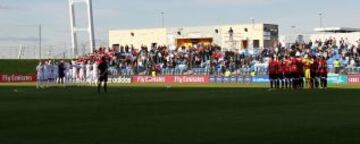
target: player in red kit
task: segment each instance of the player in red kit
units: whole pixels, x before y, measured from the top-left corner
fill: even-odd
[[[318,88],[319,86],[319,68],[318,70],[319,66],[319,59],[315,56],[313,56],[313,62],[310,66],[311,80],[310,82],[311,88]]]
[[[268,70],[269,77],[270,81],[270,88],[272,88],[276,87],[277,72],[278,66],[278,65],[276,60],[272,58],[269,63]]]
[[[287,89],[286,76],[287,62],[285,58],[283,58],[279,63],[279,72],[278,76],[279,74],[279,79],[281,84],[281,88],[285,88],[286,87]]]
[[[319,74],[321,86],[323,88],[327,88],[327,79],[328,71],[327,62],[325,58],[324,57],[320,57],[322,58],[319,61]]]
[[[304,65],[303,60],[301,57],[298,57],[296,63],[297,68],[298,80],[297,79],[298,83],[298,88],[304,88],[304,74],[305,76],[304,71],[305,73],[304,69]]]
[[[280,79],[281,75],[280,66],[280,62],[276,57],[275,62],[275,68],[276,66],[275,73],[275,88],[280,88]]]
[[[295,57],[291,57],[290,59],[291,63],[290,66],[291,80],[292,88],[296,89],[298,85],[298,73],[297,75],[298,70],[297,65],[297,61]]]
[[[292,86],[291,77],[292,79],[291,72],[291,62],[288,56],[286,56],[285,59],[285,65],[286,63],[284,71],[285,75],[285,87],[287,88],[291,88]]]

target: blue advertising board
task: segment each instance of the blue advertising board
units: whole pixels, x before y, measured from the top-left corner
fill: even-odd
[[[329,74],[327,79],[329,84],[347,84],[348,82],[348,76],[346,75],[330,74]]]
[[[248,76],[249,77],[239,76],[233,76],[229,77],[221,76],[211,76],[210,78],[210,82],[213,83],[251,83],[252,81],[252,77]]]
[[[212,83],[216,83],[216,81],[217,77],[215,76],[210,76],[209,78],[209,82]]]
[[[270,82],[269,77],[268,75],[260,75],[253,77],[252,80],[253,83],[269,83]]]
[[[238,77],[234,76],[230,77],[230,82],[233,83],[237,83],[238,81]]]
[[[270,82],[269,77],[268,75],[258,75],[254,77],[246,76],[233,76],[229,77],[221,76],[210,76],[210,83],[268,83]],[[348,82],[348,77],[347,75],[329,74],[328,77],[328,83],[331,84],[347,84]]]
[[[250,77],[243,77],[243,83],[249,83],[253,82],[253,78],[249,76]]]

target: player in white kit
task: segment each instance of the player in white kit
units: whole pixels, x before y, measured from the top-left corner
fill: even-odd
[[[36,67],[37,75],[37,88],[42,88],[42,86],[44,79],[44,66],[42,62],[40,61],[38,66]]]
[[[52,85],[55,85],[58,81],[59,76],[58,73],[59,75],[58,70],[58,65],[56,62],[51,65],[52,67]]]
[[[98,82],[98,73],[97,69],[98,65],[97,62],[93,62],[92,68],[93,66],[92,75],[92,84],[96,85]]]
[[[86,73],[85,71],[86,75],[86,82],[91,85],[91,82],[92,78],[91,80],[92,72],[92,66],[90,62],[91,61],[87,61],[85,65],[85,67]]]
[[[70,84],[71,80],[71,67],[70,63],[66,62],[65,65],[65,85]]]
[[[77,65],[75,61],[73,61],[71,67],[71,76],[72,82],[70,83],[76,83],[77,77]]]
[[[45,86],[49,86],[50,80],[51,82],[51,64],[50,66],[51,61],[46,61],[43,67],[44,67],[44,82]]]
[[[81,62],[79,66],[79,82],[82,83],[85,81],[85,66],[83,62]]]

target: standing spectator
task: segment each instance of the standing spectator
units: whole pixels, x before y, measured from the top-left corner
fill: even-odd
[[[334,62],[335,74],[339,74],[341,67],[341,63],[339,59],[336,59]]]

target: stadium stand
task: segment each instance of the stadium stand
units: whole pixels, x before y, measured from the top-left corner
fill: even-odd
[[[224,50],[220,47],[216,45],[196,45],[189,47],[178,47],[174,49],[166,46],[160,46],[154,45],[149,48],[144,46],[139,49],[137,49],[132,46],[122,46],[111,48],[101,48],[93,52],[77,58],[68,65],[76,65],[80,67],[85,64],[98,62],[102,57],[107,56],[110,63],[110,71],[112,75],[130,76],[133,75],[220,75],[224,76],[231,75],[240,75],[249,76],[253,71],[260,75],[266,75],[267,71],[268,63],[271,57],[283,58],[287,56],[304,56],[306,55],[327,58],[329,73],[335,73],[336,69],[339,69],[338,73],[343,73],[360,74],[360,39],[357,45],[348,43],[343,39],[338,41],[332,38],[323,41],[319,40],[312,42],[296,42],[289,47],[285,47],[280,43],[276,44],[273,48],[266,48],[249,53],[247,50],[237,51],[232,51]],[[337,62],[338,68],[334,67]]]

